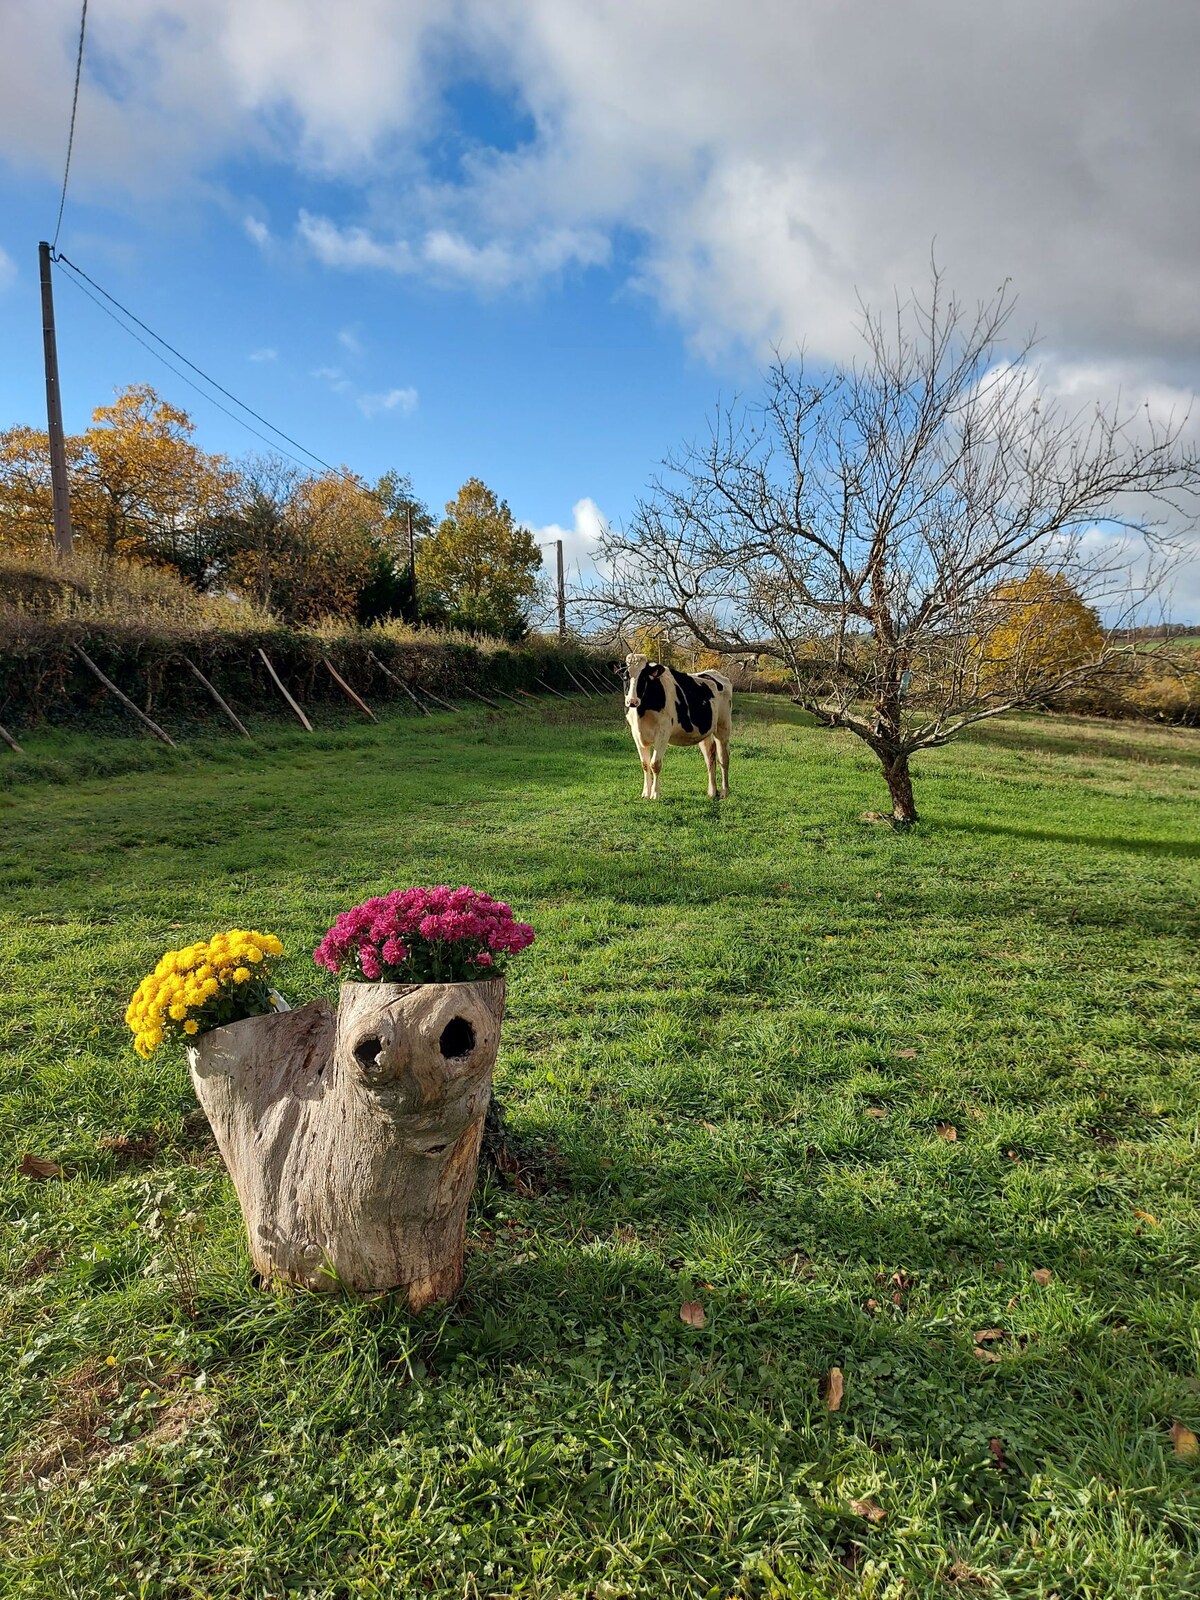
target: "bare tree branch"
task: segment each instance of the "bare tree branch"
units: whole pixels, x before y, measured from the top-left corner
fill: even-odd
[[[1187,416],[1162,420],[1122,399],[1073,411],[1042,389],[1031,340],[1008,342],[1015,301],[1007,285],[970,312],[948,290],[935,264],[927,298],[899,301],[888,317],[862,306],[860,362],[817,375],[776,353],[760,403],[718,408],[705,438],[670,457],[625,530],[608,529],[598,556],[605,579],[587,599],[615,629],[649,624],[724,655],[749,652],[781,661],[792,678],[794,698],[826,726],[851,731],[877,753],[888,780],[897,821],[916,820],[908,759],[920,750],[945,744],[965,727],[1017,706],[1043,703],[1104,674],[1127,647],[1119,632],[1171,564],[1173,534],[1194,523],[1200,488],[1200,454],[1189,440]],[[1034,603],[1037,574],[1053,575],[1049,593],[1075,595],[1093,620],[1072,660],[1018,637],[1015,657],[1002,659],[987,644],[1002,620],[1010,626],[1017,598],[1029,611],[1023,629],[1044,634],[1052,613]],[[1139,593],[1129,586],[1135,559],[1145,570]]]

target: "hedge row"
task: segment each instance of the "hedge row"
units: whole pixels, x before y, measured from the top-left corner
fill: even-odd
[[[136,731],[139,725],[88,669],[75,650],[77,644],[132,701],[172,733],[198,723],[233,730],[186,664],[193,662],[241,717],[292,718],[258,652],[263,650],[290,693],[306,709],[326,706],[357,715],[323,663],[325,657],[368,704],[413,703],[379,663],[419,692],[424,689],[450,700],[468,690],[544,693],[537,680],[567,694],[579,692],[571,676],[609,674],[612,662],[590,651],[539,641],[508,648],[485,649],[466,643],[398,639],[381,630],[346,630],[330,636],[282,626],[253,626],[243,630],[43,620],[29,617],[0,644],[0,722],[14,732],[41,724],[103,723],[115,730]]]

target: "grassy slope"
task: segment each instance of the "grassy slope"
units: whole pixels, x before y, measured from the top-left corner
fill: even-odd
[[[867,760],[774,702],[744,703],[735,741],[732,799],[719,811],[704,799],[699,755],[672,752],[658,809],[637,802],[640,775],[614,705],[277,736],[257,752],[215,743],[195,765],[133,741],[99,751],[55,735],[52,771],[136,759],[146,771],[19,787],[0,799],[5,1282],[0,1428],[10,1460],[5,1596],[627,1596],[1036,1595],[1103,1599],[1200,1593],[1200,1466],[1172,1457],[1171,1422],[1200,1429],[1195,935],[1200,742],[1195,734],[1013,719],[923,763],[920,796],[928,821],[909,837],[856,820],[882,793]],[[464,1298],[415,1325],[395,1309],[252,1293],[234,1198],[213,1153],[182,1121],[193,1101],[178,1058],[135,1059],[119,1021],[128,990],[164,946],[233,923],[274,928],[290,950],[283,985],[298,1000],[323,988],[305,954],[335,911],[365,892],[414,881],[470,881],[507,897],[536,923],[540,943],[514,968],[499,1081],[517,1133],[558,1148],[560,1181],[532,1194],[480,1180]],[[194,1321],[153,1214],[196,1211]],[[65,1182],[13,1175],[25,1150],[61,1160]],[[126,1162],[104,1139],[153,1132],[156,1154]],[[818,1387],[830,1365],[845,1370],[845,1404],[831,1416]],[[997,1363],[973,1355],[974,1331],[1005,1329]],[[684,1327],[680,1302],[703,1302],[708,1326]],[[850,1505],[870,1497],[885,1513],[874,1523]]]

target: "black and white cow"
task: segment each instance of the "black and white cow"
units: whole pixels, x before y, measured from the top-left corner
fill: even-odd
[[[641,761],[644,777],[642,799],[658,799],[662,759],[667,745],[700,745],[707,767],[709,798],[716,798],[715,763],[719,761],[721,772],[721,798],[727,797],[732,704],[732,686],[729,680],[716,672],[707,671],[693,675],[651,661],[644,655],[628,654],[623,671],[626,715]]]

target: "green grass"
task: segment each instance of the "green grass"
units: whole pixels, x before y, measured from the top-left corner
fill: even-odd
[[[142,743],[31,735],[26,781],[0,795],[3,1309],[0,1426],[8,1463],[2,1594],[7,1597],[531,1597],[1054,1596],[1072,1600],[1200,1595],[1200,1463],[1172,1453],[1172,1423],[1200,1431],[1197,924],[1200,736],[1111,724],[1012,718],[921,762],[918,795],[926,820],[908,836],[859,820],[884,797],[869,758],[777,702],[743,701],[735,733],[730,801],[707,802],[697,753],[669,753],[660,807],[639,803],[640,773],[615,703],[273,735],[254,749],[215,740],[177,756]],[[535,922],[539,943],[513,967],[498,1084],[516,1137],[545,1153],[546,1180],[519,1187],[480,1174],[464,1295],[453,1307],[414,1321],[393,1305],[265,1294],[251,1288],[238,1210],[176,1055],[137,1060],[120,1019],[130,989],[163,948],[233,923],[277,930],[289,948],[281,984],[295,1001],[331,991],[306,954],[337,910],[372,890],[439,880],[486,886]],[[66,1176],[39,1182],[16,1171],[25,1152],[55,1159]],[[833,1365],[846,1374],[842,1410],[827,1410],[821,1384]],[[993,1362],[974,1354],[983,1329],[1003,1329]],[[706,1307],[702,1330],[679,1320],[688,1300]]]

